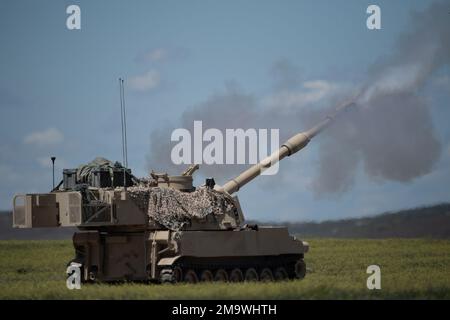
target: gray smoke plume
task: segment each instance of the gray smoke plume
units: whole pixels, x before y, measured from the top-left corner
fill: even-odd
[[[357,107],[338,119],[336,123],[310,144],[319,144],[319,155],[315,177],[312,183],[313,189],[318,195],[345,192],[351,185],[358,167],[362,166],[367,174],[373,178],[406,182],[430,172],[441,153],[441,145],[436,136],[431,117],[430,108],[419,93],[436,70],[450,63],[450,5],[447,1],[434,3],[426,11],[412,14],[410,31],[399,38],[394,52],[369,68],[367,80],[356,100]],[[174,144],[170,142],[171,131],[176,128],[192,128],[194,120],[202,120],[204,129],[211,128],[280,128],[280,142],[302,129],[306,129],[330,110],[322,106],[326,104],[332,106],[350,95],[349,89],[333,90],[322,81],[310,82],[304,87],[314,89],[313,93],[293,97],[285,93],[300,84],[298,72],[284,61],[273,66],[272,74],[275,78],[277,93],[288,100],[289,108],[264,107],[261,98],[246,94],[234,86],[228,86],[224,93],[216,94],[183,114],[180,122],[153,132],[151,136],[151,151],[148,156],[148,166],[153,169],[178,174],[184,169],[172,164],[169,153]],[[200,168],[204,175],[228,179],[245,168],[237,165],[204,165]],[[325,91],[327,98],[322,98]]]
[[[433,73],[450,62],[450,29],[449,2],[436,2],[422,13],[414,13],[411,18],[412,30],[399,38],[394,53],[371,67],[369,73],[373,75],[369,80],[356,101],[358,108],[338,121],[330,130],[320,148],[320,156],[318,174],[313,186],[317,193],[329,193],[345,191],[351,184],[359,161],[361,161],[365,170],[369,175],[383,179],[406,182],[430,172],[441,153],[441,145],[437,138],[434,130],[429,107],[419,93]]]
[[[151,151],[147,156],[148,169],[151,170],[167,172],[175,175],[181,173],[187,166],[174,165],[170,158],[171,148],[176,144],[170,141],[171,134],[175,128],[187,128],[192,134],[194,121],[202,121],[204,131],[209,128],[215,128],[224,133],[226,129],[265,129],[280,128],[280,144],[285,140],[302,129],[306,123],[303,119],[316,118],[303,110],[290,109],[285,112],[270,108],[263,108],[259,98],[246,93],[235,84],[228,84],[223,92],[214,94],[205,101],[184,112],[177,123],[160,128],[151,134]],[[217,182],[224,182],[246,169],[250,165],[228,164],[218,164],[210,165],[202,164],[200,168],[200,175],[205,176],[215,177]],[[250,158],[246,149],[246,162]],[[267,136],[268,141],[270,144],[270,136]],[[267,147],[273,151],[272,146]],[[205,142],[204,147],[209,143]]]
[[[170,157],[171,149],[175,143],[170,141],[172,131],[177,128],[187,128],[192,134],[194,121],[202,121],[203,131],[209,128],[216,128],[223,132],[227,129],[243,128],[245,130],[249,128],[277,128],[276,124],[270,121],[266,113],[260,113],[257,103],[257,99],[254,96],[244,93],[234,84],[228,84],[224,92],[213,95],[204,102],[183,113],[180,122],[172,126],[167,126],[154,131],[151,136],[151,151],[147,157],[149,169],[153,169],[156,171],[166,171],[172,174],[179,174],[188,166],[178,166],[173,164]],[[211,176],[217,178],[229,179],[247,167],[246,165],[207,165],[205,164],[200,166],[200,173],[205,176]],[[203,143],[204,147],[208,143]]]

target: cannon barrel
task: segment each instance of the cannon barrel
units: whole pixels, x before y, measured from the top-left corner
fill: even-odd
[[[216,186],[216,190],[229,193],[230,194],[234,193],[261,174],[261,172],[272,166],[287,156],[290,156],[304,148],[312,138],[329,126],[337,116],[355,104],[354,102],[347,102],[337,107],[332,113],[327,116],[320,122],[308,130],[303,132],[298,133],[290,138],[285,142],[282,145],[279,149],[258,163],[249,168],[233,179],[230,180],[222,186]]]

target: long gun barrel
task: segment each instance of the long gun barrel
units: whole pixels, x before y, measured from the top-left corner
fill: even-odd
[[[217,191],[224,191],[231,194],[237,191],[249,182],[261,174],[261,172],[272,166],[287,156],[290,156],[304,148],[314,136],[318,134],[331,124],[338,115],[354,105],[354,102],[349,102],[341,105],[336,108],[333,113],[329,114],[326,118],[310,129],[306,131],[296,134],[286,141],[279,149],[263,160],[243,172],[238,176],[225,183],[222,187],[216,186]]]

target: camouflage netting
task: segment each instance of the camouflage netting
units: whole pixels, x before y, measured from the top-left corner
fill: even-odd
[[[113,162],[109,160],[102,157],[96,157],[94,160],[86,164],[80,165],[77,169],[77,181],[84,183],[89,183],[91,176],[93,170],[100,168],[104,169],[108,169],[112,176],[114,169],[123,169],[123,165],[119,162]],[[131,176],[133,183],[137,183],[137,179],[132,175]]]
[[[175,189],[155,187],[136,186],[127,189],[131,198],[133,199],[139,208],[146,211],[151,219],[171,230],[180,230],[184,225],[189,224],[192,219],[202,219],[209,215],[222,215],[227,213],[232,214],[235,212],[236,208],[232,199],[226,195],[209,188],[201,187],[193,192],[182,192]]]
[[[119,167],[123,167],[118,163],[114,163],[104,158],[100,157],[96,157],[95,159],[87,164],[80,165],[77,169],[77,181],[88,183],[90,180],[90,176],[93,169],[98,168],[104,168],[108,169],[112,173],[113,168]]]

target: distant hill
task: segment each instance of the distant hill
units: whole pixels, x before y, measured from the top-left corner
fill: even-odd
[[[435,238],[450,238],[450,203],[445,203],[436,205],[403,210],[396,212],[389,212],[370,217],[327,221],[319,223],[314,222],[296,223],[286,223],[291,234],[297,234],[302,237],[362,238],[420,238],[424,237]]]
[[[320,222],[278,223],[271,223],[274,225],[287,225],[291,234],[298,234],[301,238],[316,237],[349,238],[421,238],[425,237],[432,238],[450,238],[450,203],[442,204],[385,213],[371,217],[335,220]],[[12,228],[12,216],[10,212],[0,212],[0,240],[15,239],[70,239],[77,228],[50,228],[28,229],[16,229]],[[259,223],[266,226],[269,223]]]

